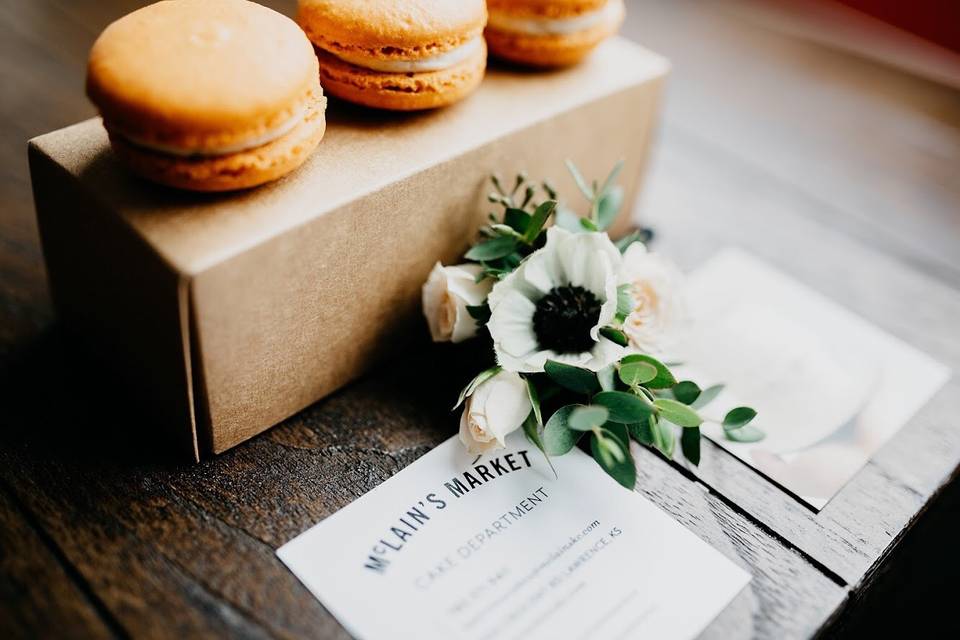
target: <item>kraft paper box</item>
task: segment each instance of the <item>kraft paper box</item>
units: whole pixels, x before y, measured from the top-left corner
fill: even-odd
[[[491,68],[478,93],[452,108],[417,114],[380,113],[331,102],[326,135],[314,156],[298,171],[271,185],[231,194],[195,194],[157,186],[132,176],[112,157],[101,121],[94,119],[33,139],[28,146],[33,189],[52,296],[62,321],[148,399],[158,432],[194,458],[225,450],[279,422],[355,378],[391,344],[424,329],[419,311],[420,287],[437,259],[449,264],[459,259],[492,207],[485,200],[492,170],[509,177],[522,168],[534,179],[548,178],[573,205],[579,197],[562,161],[572,158],[587,176],[602,179],[618,158],[627,159],[621,178],[628,204],[635,200],[668,64],[664,59],[622,39],[612,39],[576,68],[546,73]]]

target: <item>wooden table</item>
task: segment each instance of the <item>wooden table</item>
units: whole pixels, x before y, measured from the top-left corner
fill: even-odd
[[[60,336],[50,310],[32,208],[25,155],[27,138],[93,115],[82,89],[86,50],[101,28],[139,3],[131,1],[17,0],[0,5],[0,138],[4,170],[0,193],[0,383],[3,405],[0,439],[0,633],[3,637],[128,636],[343,637],[344,631],[273,555],[278,546],[389,477],[452,433],[455,423],[443,402],[468,375],[470,350],[430,350],[451,375],[423,374],[435,388],[429,392],[407,375],[379,371],[221,457],[196,466],[171,464],[145,446],[121,392],[99,381]],[[658,233],[659,246],[690,268],[726,244],[744,247],[955,369],[960,359],[960,99],[956,91],[787,34],[740,2],[663,2],[632,3],[625,32],[675,61],[661,132],[639,213]],[[960,383],[954,378],[819,514],[809,510],[717,447],[704,444],[702,482],[648,451],[640,453],[638,490],[753,575],[753,581],[704,633],[708,637],[797,637],[840,628],[910,534],[960,463]]]

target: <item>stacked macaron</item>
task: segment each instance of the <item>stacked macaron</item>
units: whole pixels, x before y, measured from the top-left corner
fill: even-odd
[[[321,83],[329,94],[363,105],[394,110],[415,110],[445,106],[460,100],[475,89],[483,77],[486,64],[486,48],[482,34],[486,19],[486,8],[483,0],[300,0],[297,20],[315,46],[319,62]]]
[[[115,152],[137,173],[156,182],[190,190],[221,191],[254,186],[281,177],[303,163],[324,136],[326,103],[320,83],[331,94],[362,105],[393,110],[418,110],[445,106],[461,100],[478,86],[485,72],[487,49],[502,59],[545,68],[576,63],[618,29],[624,18],[623,0],[313,0],[299,0],[298,25],[283,15],[247,0],[163,0],[118,19],[99,36],[90,53],[86,92],[101,114]]]
[[[279,13],[245,0],[167,0],[142,8],[114,22],[97,39],[89,56],[87,93],[99,110],[115,151],[136,172],[156,182],[190,190],[219,191],[251,187],[277,178],[300,166],[319,143],[325,131],[325,100],[319,83],[317,62],[312,46],[296,23]]]
[[[615,33],[623,22],[625,11],[623,0],[488,0],[489,17],[485,35],[491,54],[508,61],[539,67],[559,67],[577,63],[602,41]]]

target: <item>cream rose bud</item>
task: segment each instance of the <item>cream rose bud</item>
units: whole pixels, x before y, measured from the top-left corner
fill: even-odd
[[[479,283],[475,281],[482,270],[482,265],[466,264],[446,267],[437,262],[422,289],[422,301],[423,311],[428,323],[433,342],[460,342],[476,335],[478,327],[476,320],[468,313],[467,306],[477,306],[483,304],[492,286],[492,282],[488,277]]]
[[[629,247],[623,257],[619,280],[621,284],[626,284],[634,306],[622,326],[632,347],[642,352],[655,355],[662,354],[674,344],[687,319],[687,310],[683,293],[683,278],[676,266],[656,253],[650,253],[642,243],[636,242]]]
[[[466,400],[460,423],[459,438],[471,453],[479,454],[504,447],[506,436],[521,426],[532,410],[525,382],[517,373],[501,371],[478,386]]]

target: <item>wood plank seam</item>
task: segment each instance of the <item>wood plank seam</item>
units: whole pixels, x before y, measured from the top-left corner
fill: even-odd
[[[113,614],[82,574],[67,557],[30,510],[29,510],[6,480],[0,479],[0,490],[7,496],[14,508],[19,511],[27,525],[33,530],[37,537],[61,566],[64,572],[100,618],[103,623],[112,634],[119,638],[131,638],[130,634]]]
[[[709,484],[703,481],[682,465],[672,460],[665,459],[660,453],[655,453],[653,457],[658,459],[672,467],[686,479],[705,488],[708,492],[735,513],[757,528],[762,532],[775,540],[786,549],[795,553],[840,588],[849,588],[848,584],[843,577],[791,542],[786,538],[728,498]]]
[[[706,445],[713,449],[715,455],[720,455],[732,460],[741,465],[751,473],[757,476],[763,481],[771,485],[809,511],[815,516],[820,512],[817,509],[805,501],[797,494],[787,488],[757,468],[753,466],[740,457],[733,455],[730,451],[708,440]],[[703,484],[708,485],[707,481],[700,479]]]
[[[278,637],[271,631],[269,620],[262,620],[255,611],[243,607],[217,588],[177,559],[168,554],[161,546],[154,546],[157,556],[167,563],[172,572],[178,573],[189,584],[194,585],[196,589],[206,595],[213,602],[219,603],[225,611],[265,636]],[[252,543],[265,546],[272,556],[274,551],[271,545],[257,538],[244,529],[227,523],[223,519],[208,511],[186,496],[171,484],[172,496],[176,504],[191,512],[201,520],[213,520],[229,530],[249,539]]]
[[[170,486],[171,495],[175,498],[176,502],[185,508],[193,511],[204,519],[211,519],[230,530],[246,538],[252,543],[266,547],[271,554],[275,552],[276,548],[244,527],[228,522],[218,515],[210,511],[201,504],[182,491],[180,487],[172,483]]]
[[[930,497],[921,510],[917,512],[891,540],[889,544],[870,567],[866,570],[858,583],[852,586],[844,600],[823,623],[816,637],[839,637],[845,630],[842,625],[845,618],[850,612],[862,599],[873,583],[889,570],[891,565],[887,562],[890,557],[898,552],[900,548],[900,544],[913,528],[915,524],[932,505],[936,503],[949,486],[960,477],[960,465],[958,465],[948,479],[944,481]]]
[[[887,559],[896,551],[902,541],[918,521],[935,502],[940,499],[948,487],[960,478],[960,465],[958,465],[951,474],[934,492],[924,504],[893,537],[890,542],[864,574],[860,581],[853,587],[857,591],[861,591],[871,585],[877,578],[886,564]]]

